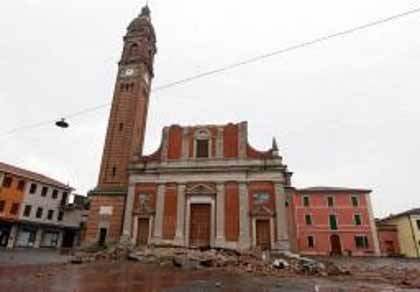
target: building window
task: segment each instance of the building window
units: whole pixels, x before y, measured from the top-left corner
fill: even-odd
[[[353,208],[354,207],[358,207],[359,205],[359,201],[357,196],[352,196],[351,199]]]
[[[37,185],[34,183],[32,183],[30,187],[30,194],[35,194],[37,190]]]
[[[305,217],[305,221],[306,225],[312,225],[312,216],[308,214],[306,214]]]
[[[333,230],[337,230],[338,228],[337,220],[337,216],[335,215],[329,215],[329,219],[330,229]]]
[[[58,219],[57,217],[58,221],[62,221],[64,216],[64,214],[61,210],[58,215]]]
[[[42,190],[41,195],[42,197],[46,197],[48,192],[48,187],[43,187]]]
[[[354,220],[355,224],[359,226],[360,225],[362,225],[362,219],[360,214],[355,214],[354,216]]]
[[[32,208],[32,206],[30,205],[26,205],[25,207],[23,216],[26,217],[30,217],[31,212]]]
[[[13,203],[10,211],[10,214],[15,215],[17,215],[19,210],[20,204],[18,203]]]
[[[25,182],[24,180],[20,180],[18,183],[18,187],[16,188],[20,191],[23,191],[25,187]]]
[[[327,197],[328,208],[329,207],[334,207],[334,198],[330,196],[331,197]]]
[[[366,236],[356,236],[354,237],[355,241],[356,248],[368,248],[369,246],[368,241],[368,237]]]
[[[13,180],[12,177],[5,177],[3,181],[2,186],[5,188],[10,188],[12,184]]]
[[[122,131],[124,126],[124,124],[123,123],[119,123],[119,131]]]
[[[43,210],[43,208],[39,207],[36,212],[36,218],[42,218]]]
[[[303,204],[305,207],[309,207],[310,205],[310,200],[308,196],[304,196],[303,199]]]
[[[420,220],[416,220],[417,228],[420,232]]]
[[[57,199],[58,197],[58,190],[54,189],[52,194],[52,198],[54,199]]]
[[[0,202],[0,213],[4,212],[5,206],[5,202],[6,201],[2,200]]]
[[[315,246],[315,241],[314,236],[308,236],[307,239],[307,244],[308,248],[314,248]]]
[[[132,57],[138,55],[139,51],[139,46],[136,44],[134,44],[130,46],[129,52],[129,56]]]
[[[202,129],[195,133],[195,147],[196,155],[194,155],[198,158],[209,158],[210,156],[210,134],[206,129]]]
[[[117,171],[116,167],[113,167],[112,170],[112,176],[115,177],[116,175],[116,169]]]
[[[60,206],[65,206],[67,204],[67,200],[68,194],[67,192],[63,192],[62,198],[60,204],[62,205]]]
[[[209,140],[197,140],[196,143],[197,158],[208,158],[209,156]]]
[[[55,210],[49,210],[48,213],[47,218],[48,220],[52,220],[53,219],[54,211]]]

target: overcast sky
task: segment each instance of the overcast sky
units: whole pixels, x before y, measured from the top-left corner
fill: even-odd
[[[152,94],[148,121],[145,151],[149,154],[159,146],[162,126],[178,123],[184,125],[249,121],[250,143],[260,149],[269,148],[273,136],[278,138],[281,153],[293,174],[293,184],[298,187],[324,185],[371,188],[376,216],[381,216],[420,206],[419,191],[415,183],[419,180],[420,151],[420,13],[360,32],[249,65],[218,75]],[[111,101],[123,36],[129,23],[139,12],[144,2],[136,0],[115,1],[85,0],[1,0],[0,8],[0,134],[15,128],[56,118]],[[174,1],[152,0],[150,5],[158,41],[154,85],[165,84],[194,74],[398,13],[420,6],[418,0],[364,0],[342,1],[331,0],[311,1],[182,0]],[[85,193],[96,185],[104,140],[109,108],[71,119],[71,127],[65,131],[49,125],[0,137],[0,160],[46,174],[74,186],[79,193]]]

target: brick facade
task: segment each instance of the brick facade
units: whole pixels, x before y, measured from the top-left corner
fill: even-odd
[[[100,228],[104,228],[107,229],[107,241],[112,242],[116,242],[120,239],[123,221],[124,208],[125,200],[124,196],[95,196],[91,201],[90,211],[87,224],[88,228],[86,232],[85,239],[88,243],[93,243],[98,241]],[[111,214],[101,214],[101,208],[103,208],[112,207],[112,211]]]
[[[243,122],[238,124],[218,125],[206,125],[189,127],[171,126],[164,129],[160,149],[150,156],[137,156],[129,166],[129,183],[136,186],[128,195],[123,233],[129,235],[133,244],[137,242],[139,231],[137,225],[138,218],[150,218],[149,243],[157,244],[189,246],[201,240],[193,237],[200,236],[208,240],[208,246],[224,248],[243,249],[259,246],[258,233],[260,220],[268,223],[265,236],[270,241],[264,246],[273,249],[287,249],[288,245],[286,216],[287,211],[283,209],[276,209],[276,205],[286,201],[284,188],[290,180],[290,175],[277,152],[273,149],[263,152],[253,150],[255,155],[249,158],[245,150],[250,147],[247,141],[247,124]],[[131,202],[137,202],[139,194],[138,189],[145,184],[158,185],[155,206],[149,205],[142,208],[148,212],[139,213]],[[208,208],[210,215],[203,213],[194,219],[192,211],[200,206],[201,213]],[[277,235],[279,229],[285,236],[281,238]],[[205,220],[202,222],[196,222],[192,220]],[[195,230],[197,225],[200,230]],[[206,230],[207,234],[202,234]]]

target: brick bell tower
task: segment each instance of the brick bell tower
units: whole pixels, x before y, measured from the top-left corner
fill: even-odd
[[[121,234],[121,227],[124,214],[124,202],[128,189],[128,165],[134,153],[142,153],[143,149],[149,101],[153,71],[154,57],[156,53],[156,38],[154,28],[151,22],[150,7],[144,6],[140,15],[131,22],[127,29],[127,33],[124,38],[124,46],[121,59],[119,63],[118,74],[116,82],[102,159],[98,184],[96,188],[88,194],[92,197],[85,242],[105,242],[118,240]]]

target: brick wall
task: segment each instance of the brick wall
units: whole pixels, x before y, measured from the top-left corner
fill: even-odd
[[[233,124],[228,124],[228,125],[224,127],[224,132],[223,136],[224,142],[224,150],[223,150],[225,159],[226,158],[233,158],[238,157],[238,126]]]
[[[227,241],[238,241],[239,237],[239,219],[240,221],[239,214],[239,184],[235,182],[225,183],[225,235]]]
[[[124,206],[125,200],[123,196],[94,196],[91,202],[91,206],[88,219],[87,226],[85,241],[88,243],[96,243],[98,239],[98,236],[100,224],[106,223],[108,227],[107,241],[119,241],[122,231],[122,223],[124,215]],[[113,207],[112,215],[108,216],[104,216],[99,214],[100,208],[102,206],[109,207],[107,206]]]
[[[181,158],[182,150],[182,144],[183,130],[181,127],[177,126],[171,126],[169,129],[169,135],[168,144],[169,142],[168,149],[168,159],[179,159]]]
[[[163,238],[166,240],[173,240],[175,236],[177,220],[177,184],[167,184],[165,187],[164,215],[163,220]]]

